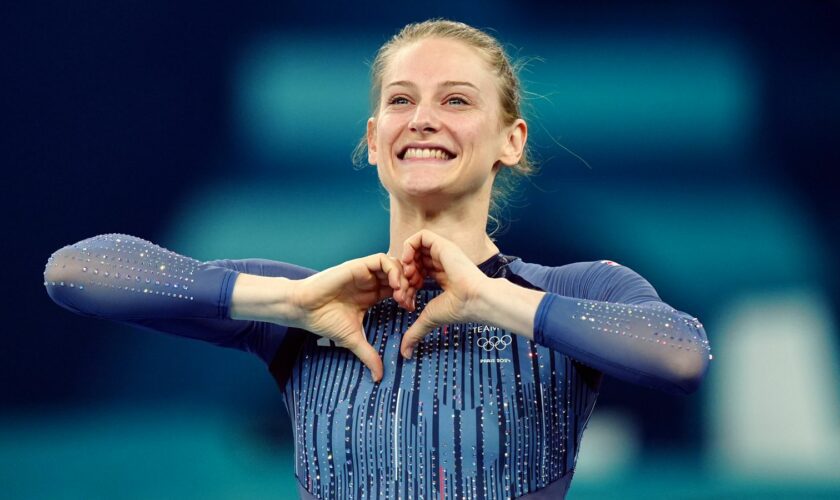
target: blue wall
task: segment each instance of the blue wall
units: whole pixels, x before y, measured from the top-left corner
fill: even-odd
[[[745,318],[780,310],[764,296],[790,297],[791,315],[823,319],[795,331],[774,324],[777,342],[824,342],[826,355],[814,371],[836,394],[839,293],[832,258],[838,250],[836,185],[828,181],[840,158],[835,145],[840,123],[838,3],[808,2],[778,6],[699,2],[674,4],[610,2],[589,6],[493,1],[476,5],[433,2],[418,13],[417,5],[250,2],[233,5],[151,1],[143,2],[51,2],[3,8],[3,156],[8,308],[0,359],[0,478],[14,497],[95,498],[201,497],[212,498],[282,496],[293,480],[288,424],[274,383],[257,357],[73,315],[50,302],[40,279],[47,258],[55,249],[98,233],[131,233],[197,259],[264,257],[320,268],[387,248],[387,204],[372,168],[355,169],[349,158],[367,120],[368,65],[377,47],[405,23],[440,15],[493,29],[515,55],[529,61],[523,74],[531,139],[540,167],[508,209],[498,243],[504,252],[549,265],[604,258],[618,261],[650,279],[665,301],[704,320],[715,357],[707,384],[694,396],[676,397],[607,379],[581,453],[581,469],[570,495],[683,496],[689,485],[699,498],[750,493],[829,494],[839,492],[837,474],[794,475],[780,486],[765,486],[773,465],[727,451],[735,423],[746,416],[726,382],[757,371],[778,370],[744,331],[753,327]],[[816,385],[790,389],[816,404],[840,437],[836,405]],[[782,369],[795,370],[813,363],[788,351]],[[799,451],[810,457],[822,457],[819,443]],[[721,483],[720,458],[735,472]],[[796,304],[802,296],[821,305],[814,310]],[[763,392],[760,380],[744,390]]]

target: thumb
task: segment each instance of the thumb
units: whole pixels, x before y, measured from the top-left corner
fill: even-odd
[[[349,349],[361,360],[364,365],[368,367],[371,373],[371,377],[374,382],[378,382],[382,379],[384,371],[383,363],[377,351],[366,341],[361,341]],[[361,338],[365,338],[363,333]]]
[[[436,307],[441,304],[441,295],[429,301],[413,323],[406,331],[403,335],[400,349],[403,356],[407,359],[411,358],[415,347],[429,332],[441,325],[435,313]]]

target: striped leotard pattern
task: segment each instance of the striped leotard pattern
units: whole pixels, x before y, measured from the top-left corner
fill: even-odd
[[[558,267],[539,266],[499,253],[477,266],[488,276],[507,279],[521,286],[547,291],[535,314],[534,341],[485,323],[447,324],[426,335],[409,361],[399,355],[400,338],[428,302],[443,291],[429,279],[417,295],[417,312],[408,312],[387,298],[368,310],[363,320],[369,343],[378,350],[385,367],[383,380],[374,385],[366,368],[349,351],[305,331],[269,323],[229,319],[229,308],[235,276],[241,272],[298,279],[316,271],[280,262],[257,259],[198,262],[129,235],[101,235],[61,249],[50,257],[44,274],[47,291],[56,302],[77,313],[115,320],[255,353],[269,368],[280,389],[292,422],[295,439],[295,471],[303,498],[419,498],[562,498],[570,484],[583,435],[604,374],[678,394],[693,392],[707,370],[709,346],[702,325],[694,318],[663,303],[648,282],[629,269],[610,261],[581,262]]]
[[[433,331],[416,347],[414,358],[405,361],[399,353],[400,338],[417,314],[400,309],[390,298],[371,308],[364,322],[369,341],[379,352],[387,369],[381,383],[372,383],[366,369],[346,349],[319,344],[314,338],[306,341],[283,389],[295,430],[296,474],[307,490],[323,498],[514,498],[556,481],[572,469],[576,447],[597,395],[571,359],[510,332],[479,324],[446,325]],[[423,290],[418,294],[418,313],[439,290]]]

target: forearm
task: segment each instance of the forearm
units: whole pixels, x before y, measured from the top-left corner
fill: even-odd
[[[236,271],[206,264],[189,257],[175,253],[145,240],[130,235],[111,233],[92,237],[59,249],[50,256],[44,271],[44,284],[51,299],[60,305],[78,314],[120,321],[159,319],[226,319],[228,305],[226,292]]]
[[[238,319],[264,321],[289,326],[297,326],[299,319],[299,313],[293,302],[293,291],[296,285],[296,281],[283,277],[269,277],[243,273],[239,273],[236,279],[232,293],[230,312],[231,319]]]
[[[204,262],[173,252],[141,238],[124,234],[111,233],[91,237],[59,249],[50,256],[44,270],[44,284],[49,297],[59,305],[77,314],[122,322],[182,337],[197,339],[220,346],[257,354],[265,363],[270,364],[291,323],[284,298],[289,287],[285,283],[311,276],[315,271],[292,264],[264,259],[217,260]],[[264,321],[230,321],[234,319],[252,318]],[[233,287],[238,283],[236,295]]]
[[[525,288],[515,284],[503,278],[489,278],[488,283],[485,287],[486,292],[479,302],[477,317],[483,322],[533,340],[534,320],[539,305],[546,293],[542,291]]]
[[[580,299],[550,293],[538,310],[535,320],[534,341],[565,354],[614,377],[673,393],[688,394],[697,389],[707,369],[710,357],[708,341],[704,329],[697,319],[675,309],[660,300],[633,305],[614,302]]]
[[[633,305],[568,297],[525,288],[501,278],[489,280],[476,315],[478,320],[522,336],[565,354],[614,377],[674,393],[687,394],[696,390],[707,370],[710,357],[708,341],[703,327],[697,320],[659,301],[652,301],[644,305]]]

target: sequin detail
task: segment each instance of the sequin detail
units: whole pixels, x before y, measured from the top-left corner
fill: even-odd
[[[65,286],[82,290],[87,286],[121,289],[130,292],[165,296],[177,300],[195,300],[194,296],[188,292],[194,282],[193,275],[201,263],[194,259],[183,256],[147,241],[130,235],[112,233],[95,236],[56,251],[48,260],[44,273],[45,278],[53,274],[73,277],[68,279],[44,279],[44,286]]]
[[[447,325],[434,330],[417,344],[412,360],[404,360],[398,352],[402,335],[440,289],[418,291],[416,313],[403,310],[390,298],[369,309],[364,322],[369,341],[385,362],[385,376],[378,385],[370,381],[365,368],[348,350],[312,339],[304,345],[283,392],[294,425],[296,475],[307,490],[319,498],[438,498],[442,489],[444,498],[514,498],[541,489],[562,477],[573,468],[585,421],[593,408],[597,394],[589,389],[571,359],[525,338],[488,325],[472,323]],[[504,349],[483,349],[478,341],[494,337],[511,339]]]

